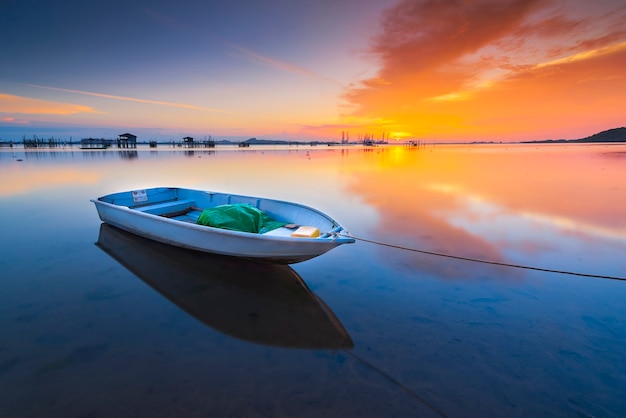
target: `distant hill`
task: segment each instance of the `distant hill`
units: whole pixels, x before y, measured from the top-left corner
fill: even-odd
[[[523,143],[593,143],[622,142],[626,142],[626,127],[620,127],[603,131],[587,137],[578,139],[570,140],[561,139],[557,140],[524,141]]]
[[[242,143],[246,143],[252,145],[277,145],[284,144],[288,143],[286,141],[278,140],[268,140],[254,138],[250,138],[242,142]]]
[[[576,140],[574,141],[581,142],[626,142],[626,127],[621,127],[603,131],[588,137]]]

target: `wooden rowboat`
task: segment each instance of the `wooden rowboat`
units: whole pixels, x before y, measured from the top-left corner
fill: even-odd
[[[181,188],[167,188],[163,187],[114,193],[91,200],[95,205],[101,220],[106,223],[135,234],[171,245],[205,252],[286,264],[304,261],[320,255],[340,245],[355,241],[336,220],[316,209],[296,203],[256,197]],[[284,225],[269,231],[247,232],[197,224],[204,211],[236,205],[250,206]]]

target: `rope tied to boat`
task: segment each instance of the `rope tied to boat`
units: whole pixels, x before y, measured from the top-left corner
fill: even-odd
[[[338,234],[343,236],[352,238],[356,240],[377,245],[408,251],[429,255],[479,263],[514,268],[532,270],[545,272],[584,277],[604,279],[620,281],[626,281],[626,277],[584,273],[547,268],[525,265],[501,262],[454,255],[424,250],[393,244],[357,237],[350,234],[346,235]]]

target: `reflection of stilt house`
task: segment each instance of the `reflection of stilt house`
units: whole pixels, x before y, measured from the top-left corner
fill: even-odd
[[[136,148],[136,143],[137,137],[134,135],[129,133],[125,133],[118,136],[117,143],[118,148]]]

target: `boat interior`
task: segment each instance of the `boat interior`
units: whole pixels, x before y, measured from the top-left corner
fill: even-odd
[[[196,200],[183,198],[179,198],[177,193],[173,194],[169,193],[168,196],[161,196],[156,202],[153,194],[149,200],[137,202],[133,201],[128,207],[138,211],[168,218],[188,223],[196,224],[198,219],[204,208],[197,206]],[[320,232],[318,228],[311,226],[289,223],[282,227],[263,233],[264,236],[315,238],[320,236]],[[244,196],[223,194],[219,193],[219,197],[218,202],[211,202],[212,206],[219,204],[248,203],[254,206],[265,211],[273,216],[278,216],[273,213],[267,211],[268,204],[266,200]],[[218,194],[207,193],[207,196],[214,196]],[[286,222],[292,222],[290,219]]]

